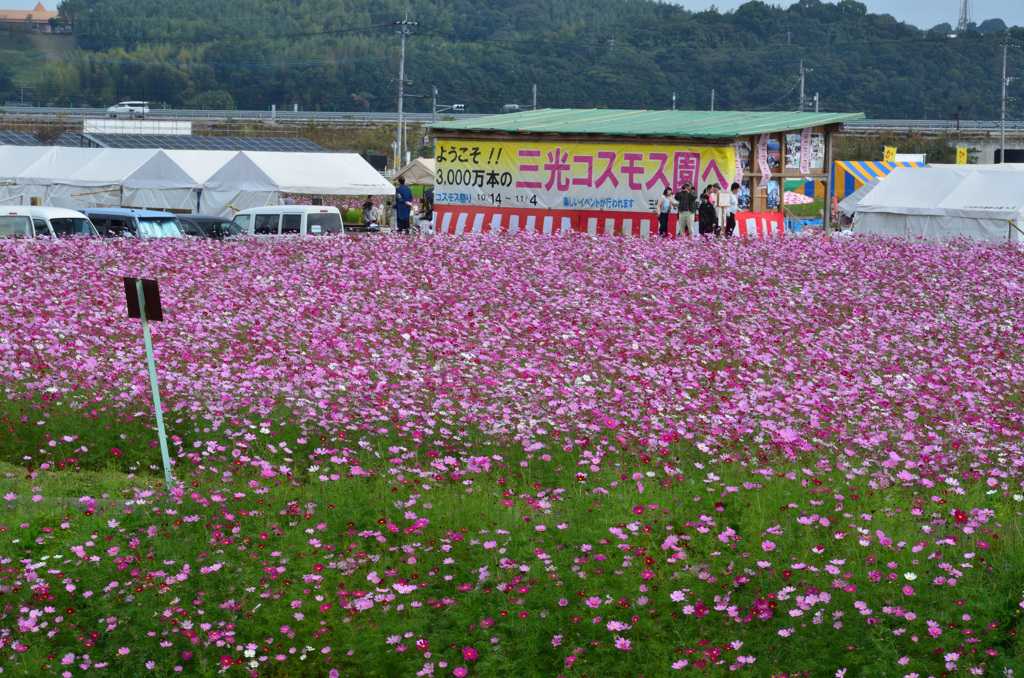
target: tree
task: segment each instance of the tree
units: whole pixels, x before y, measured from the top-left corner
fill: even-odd
[[[1007,31],[1007,26],[1003,20],[997,18],[995,19],[989,19],[981,23],[977,28],[978,32],[983,34],[996,33],[1001,33]]]
[[[77,19],[86,9],[86,0],[63,0],[57,5],[58,19],[62,22],[69,26],[71,31],[74,32],[74,24]]]
[[[5,94],[13,90],[14,86],[14,76],[13,69],[6,63],[0,60],[0,94]]]

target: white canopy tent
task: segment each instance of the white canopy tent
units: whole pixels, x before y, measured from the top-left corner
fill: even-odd
[[[398,171],[393,178],[396,182],[399,177],[404,177],[407,185],[428,186],[434,186],[435,182],[435,160],[432,158],[417,158]]]
[[[29,205],[31,197],[41,197],[45,192],[45,187],[36,185],[26,185],[21,180],[31,166],[38,162],[45,155],[54,151],[54,147],[31,147],[9,146],[0,146],[0,185],[0,204],[18,204]]]
[[[28,204],[32,198],[39,198],[42,204],[77,209],[93,205],[130,205],[158,208],[178,207],[168,199],[174,197],[168,191],[186,186],[189,193],[197,184],[161,150],[2,146],[0,150],[1,183],[11,183],[0,190],[0,199],[18,197],[23,204]],[[122,191],[136,201],[125,200]],[[140,196],[138,191],[148,191],[148,195]]]
[[[944,239],[962,237],[993,241],[1024,241],[1024,183],[1019,172],[1014,170],[979,170],[969,166],[951,167],[897,168],[861,200],[854,218],[854,231],[858,233],[873,233],[901,237],[920,237]]]
[[[239,151],[213,150],[165,150],[164,152],[180,167],[195,180],[197,188],[194,192],[194,198],[190,207],[198,213],[208,213],[207,208],[202,199],[202,188],[210,177],[237,155]]]
[[[239,153],[210,177],[203,185],[204,213],[230,215],[232,207],[237,210],[280,203],[282,193],[317,195],[394,195],[395,188],[357,153],[289,153],[244,151]]]
[[[394,195],[394,187],[358,154],[212,151],[0,146],[0,185],[0,201],[10,199],[8,204],[29,204],[31,198],[38,197],[43,204],[78,209],[99,205],[184,210],[231,216],[231,206],[240,209],[281,202],[281,193],[320,195]]]
[[[838,203],[838,212],[848,215],[854,215],[859,205],[866,195],[872,191],[886,177],[878,177],[865,184]]]

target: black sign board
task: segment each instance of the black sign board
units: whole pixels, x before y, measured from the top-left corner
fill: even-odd
[[[148,279],[142,279],[143,294],[145,303],[147,319],[151,321],[159,321],[163,320],[162,310],[157,281]],[[124,277],[124,284],[129,318],[141,318],[137,289],[138,278]]]

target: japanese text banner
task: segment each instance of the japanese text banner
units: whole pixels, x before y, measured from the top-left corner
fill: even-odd
[[[526,208],[637,211],[648,211],[667,186],[676,192],[686,180],[700,188],[716,182],[727,188],[736,163],[734,147],[574,143],[438,141],[436,151],[435,203],[451,205],[488,205]]]

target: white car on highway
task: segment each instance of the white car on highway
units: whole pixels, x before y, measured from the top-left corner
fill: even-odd
[[[126,116],[130,118],[138,117],[142,118],[149,114],[148,102],[142,101],[124,101],[107,108],[108,115],[115,118]]]

